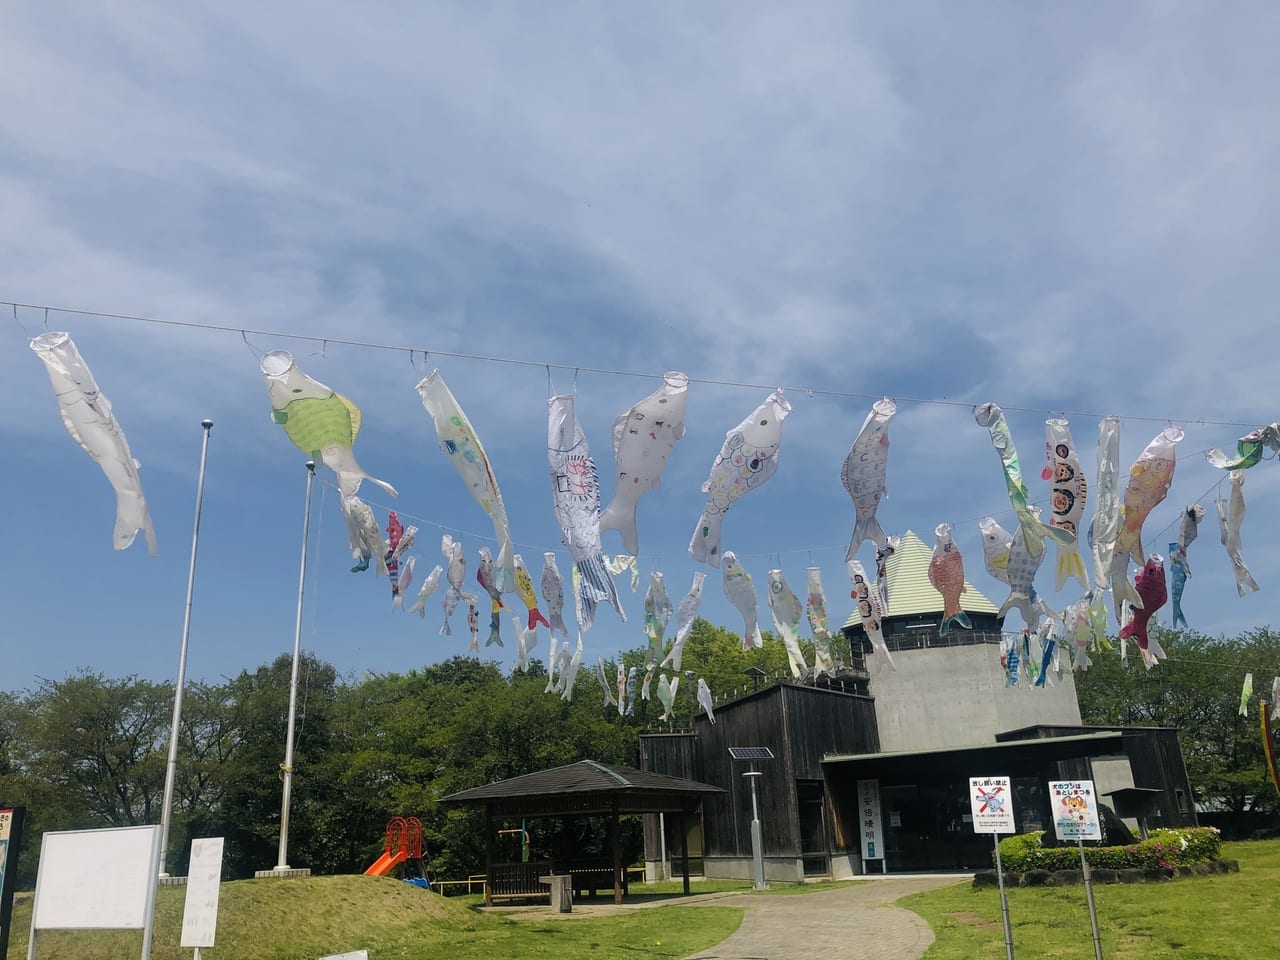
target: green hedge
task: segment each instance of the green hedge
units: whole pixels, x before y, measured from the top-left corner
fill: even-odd
[[[1221,841],[1219,831],[1212,827],[1189,828],[1152,830],[1147,840],[1132,845],[1107,847],[1085,847],[1085,856],[1091,867],[1115,869],[1138,868],[1168,868],[1178,865],[1218,860]],[[1047,848],[1042,847],[1043,831],[1010,836],[999,844],[1003,868],[1007,871],[1020,872],[1036,869],[1053,871],[1079,868],[1079,850],[1074,846]]]

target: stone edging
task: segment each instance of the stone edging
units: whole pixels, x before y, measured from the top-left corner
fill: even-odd
[[[1136,868],[1124,869],[1092,868],[1092,881],[1099,883],[1134,883],[1155,882],[1184,877],[1231,873],[1239,871],[1238,860],[1218,860],[1166,868]],[[1083,873],[1079,870],[1031,870],[1023,873],[1005,871],[1004,877],[1005,885],[1026,887],[1075,885],[1083,883]],[[994,870],[975,873],[972,884],[974,888],[998,887],[998,880]]]

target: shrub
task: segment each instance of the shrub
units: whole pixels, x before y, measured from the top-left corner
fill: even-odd
[[[1216,827],[1157,829],[1150,832],[1148,839],[1132,845],[1107,847],[1085,847],[1085,856],[1091,868],[1169,870],[1178,865],[1215,861],[1219,854],[1221,839]],[[1043,831],[1008,837],[1000,842],[1002,865],[1006,871],[1024,872],[1031,870],[1064,870],[1079,869],[1079,853],[1077,848],[1070,846],[1046,848],[1042,845]]]

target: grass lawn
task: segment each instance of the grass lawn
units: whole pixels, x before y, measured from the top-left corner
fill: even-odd
[[[1094,884],[1103,955],[1106,960],[1251,960],[1274,955],[1280,944],[1280,844],[1279,840],[1223,844],[1223,858],[1240,862],[1240,873],[1175,879],[1157,884]],[[1084,886],[1008,889],[1008,897],[1015,957],[1060,960],[1093,960],[1094,952]],[[938,938],[925,960],[1003,960],[1005,953],[998,888],[975,889],[967,883],[905,898],[898,903],[926,918]]]
[[[213,960],[311,960],[329,954],[368,949],[371,960],[435,960],[443,955],[453,960],[493,960],[499,958],[575,960],[588,957],[679,958],[718,943],[739,928],[743,912],[740,908],[672,906],[588,919],[516,919],[479,912],[462,898],[446,899],[392,879],[357,876],[324,877],[235,881],[222,884],[216,945],[205,953]],[[141,931],[46,931],[39,933],[37,960],[134,960],[140,955]],[[158,891],[154,960],[190,960],[192,949],[178,947],[185,888],[165,886]],[[25,957],[31,916],[31,900],[14,906],[9,957]]]

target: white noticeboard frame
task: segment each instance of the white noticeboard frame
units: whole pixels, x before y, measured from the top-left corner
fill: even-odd
[[[857,790],[859,817],[859,830],[862,860],[885,860],[883,842],[879,782],[878,780],[857,780]]]
[[[28,960],[35,960],[38,929],[143,929],[142,960],[149,960],[152,940],[155,901],[160,858],[160,829],[159,825],[91,830],[50,832],[43,834],[32,916]]]
[[[1060,840],[1072,841],[1101,840],[1101,829],[1096,794],[1092,780],[1070,780],[1066,781],[1049,781],[1048,786],[1056,836]]]
[[[971,777],[969,781],[973,831],[978,834],[985,833],[998,834],[1003,833],[1016,834],[1016,828],[1012,802],[1011,781],[1010,777]]]
[[[214,946],[216,932],[224,843],[224,837],[212,838],[197,838],[192,840],[190,861],[188,872],[180,946],[197,948],[195,957],[199,957],[199,948]]]

